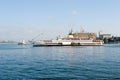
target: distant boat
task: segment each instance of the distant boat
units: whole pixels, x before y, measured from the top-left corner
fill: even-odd
[[[28,44],[23,40],[20,42],[18,42],[18,45],[23,45]]]

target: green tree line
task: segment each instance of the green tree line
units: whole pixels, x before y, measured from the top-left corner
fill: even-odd
[[[114,37],[108,39],[106,38],[103,39],[104,43],[107,43],[105,44],[110,43],[120,43],[120,37],[116,37],[112,36]]]

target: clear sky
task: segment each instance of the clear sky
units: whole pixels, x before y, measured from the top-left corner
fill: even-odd
[[[105,33],[111,33],[112,35],[116,35],[120,36],[120,0],[0,0],[0,40],[20,40],[24,39],[27,40],[31,39],[40,34],[43,33],[44,36],[39,37],[39,38],[43,37],[45,38],[47,37],[51,39],[51,38],[55,38],[58,34],[61,34],[63,36],[67,35],[67,34],[71,28],[74,31],[80,31],[81,28],[88,32],[95,32],[102,31]]]

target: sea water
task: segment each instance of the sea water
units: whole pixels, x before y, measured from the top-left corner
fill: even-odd
[[[0,44],[0,80],[120,80],[120,44],[109,44],[102,46],[73,46],[45,47],[34,47],[31,45],[27,45],[7,44]]]

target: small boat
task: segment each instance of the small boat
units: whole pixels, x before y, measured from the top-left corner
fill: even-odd
[[[23,40],[20,42],[18,42],[18,45],[26,45],[27,43]]]

